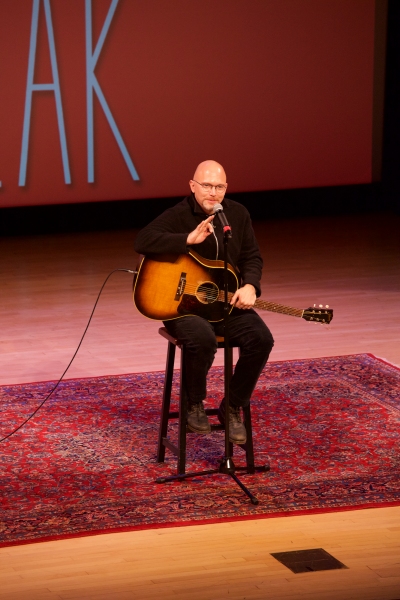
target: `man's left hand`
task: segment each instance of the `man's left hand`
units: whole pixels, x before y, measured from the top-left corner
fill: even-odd
[[[231,300],[231,304],[236,306],[237,308],[244,309],[249,309],[253,307],[256,299],[256,292],[254,286],[250,284],[246,284],[237,290],[233,296]]]

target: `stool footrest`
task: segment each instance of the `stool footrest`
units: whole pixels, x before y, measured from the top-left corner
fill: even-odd
[[[177,446],[171,442],[170,441],[168,438],[162,438],[162,444],[177,456],[179,456],[179,450]]]
[[[219,409],[217,408],[206,408],[205,411],[206,414],[210,416],[213,415],[217,415],[219,411]]]
[[[214,431],[224,431],[225,429],[224,425],[220,424],[214,424],[212,423],[210,424],[211,428],[211,432]],[[186,433],[189,434],[197,433],[199,435],[203,435],[205,434],[200,434],[191,430],[190,430],[188,426],[186,426]]]
[[[205,412],[208,416],[217,415],[219,411],[219,409],[215,408],[209,408],[205,409]],[[179,411],[170,411],[168,414],[168,419],[172,419],[179,418]]]
[[[179,418],[179,411],[172,411],[168,413],[168,419]]]
[[[225,430],[225,429],[224,425],[220,424],[211,424],[211,431],[216,431]]]

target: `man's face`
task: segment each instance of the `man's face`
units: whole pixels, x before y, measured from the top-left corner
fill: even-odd
[[[225,194],[227,185],[225,173],[219,164],[218,166],[209,166],[205,168],[198,168],[193,178],[189,183],[196,200],[206,214],[213,214],[214,205],[222,202]]]

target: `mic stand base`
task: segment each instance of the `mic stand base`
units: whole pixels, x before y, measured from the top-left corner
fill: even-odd
[[[156,483],[164,483],[174,481],[215,474],[222,473],[230,476],[250,499],[253,505],[258,505],[259,501],[252,493],[239,479],[235,474],[235,469],[245,470],[247,467],[235,467],[232,458],[224,457],[221,461],[220,465],[218,469],[213,469],[196,472],[185,473],[164,477],[160,477],[155,480]],[[269,466],[265,467],[255,467],[255,470],[260,471],[269,471]]]
[[[236,468],[231,457],[224,457],[220,463],[219,472],[224,474],[228,474],[230,475],[235,472]]]

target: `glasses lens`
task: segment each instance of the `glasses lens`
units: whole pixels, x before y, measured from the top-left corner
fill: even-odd
[[[212,185],[207,183],[202,183],[204,184],[200,184],[204,190],[208,192],[212,190],[213,187],[215,187],[216,192],[217,192],[221,193],[225,191],[226,187],[225,185],[221,184],[219,184],[215,186]]]

